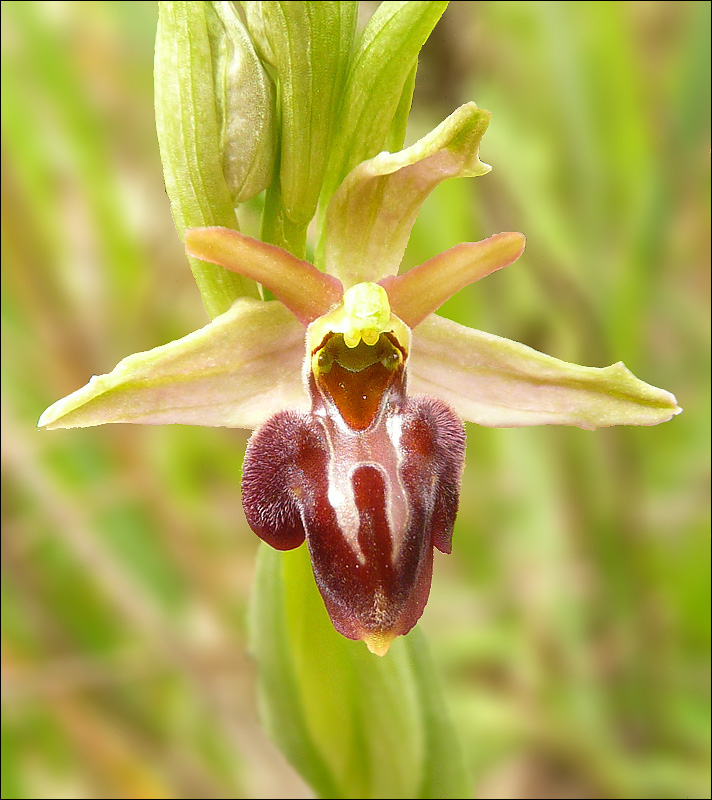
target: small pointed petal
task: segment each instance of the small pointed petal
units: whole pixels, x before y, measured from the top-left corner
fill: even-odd
[[[470,103],[459,108],[434,130],[411,147],[393,154],[384,152],[356,166],[346,177],[329,204],[326,220],[325,264],[327,272],[338,277],[346,288],[358,282],[375,282],[398,271],[415,220],[423,202],[437,185],[448,178],[477,176],[487,173],[490,168],[479,160],[479,145],[490,119],[491,114]]]
[[[464,419],[488,427],[512,427],[547,424],[573,425],[586,429],[616,425],[653,425],[667,421],[681,411],[673,395],[637,379],[621,362],[605,368],[593,368],[574,365],[540,353],[522,344],[466,327],[434,315],[427,319],[414,331],[410,365],[410,388],[413,393],[422,393],[442,398]]]
[[[393,313],[412,329],[462,288],[516,261],[524,251],[525,237],[520,233],[508,232],[494,235],[480,242],[459,244],[399,276],[389,276],[380,281],[388,294]]]
[[[299,259],[283,249],[249,237],[229,228],[218,227],[188,229],[183,240],[188,254],[253,279],[262,284],[305,325],[324,314],[340,300],[343,292],[341,284],[336,278],[321,272],[308,262]]]
[[[177,424],[254,428],[283,407],[306,408],[309,402],[300,377],[304,351],[304,328],[277,302],[264,302],[243,298],[205,327],[181,339],[149,351],[128,356],[109,374],[93,377],[87,385],[47,409],[38,421],[38,427],[51,429],[93,426],[106,423]]]

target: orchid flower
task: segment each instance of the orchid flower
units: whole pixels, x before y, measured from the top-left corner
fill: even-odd
[[[572,365],[508,340],[465,327],[433,313],[459,289],[517,260],[525,246],[520,233],[500,233],[480,242],[461,244],[398,276],[397,272],[418,210],[430,190],[445,178],[486,173],[477,151],[490,114],[468,103],[414,146],[394,154],[383,153],[353,168],[330,201],[326,219],[326,272],[280,248],[223,227],[188,229],[184,241],[188,254],[258,281],[274,294],[275,300],[240,299],[203,329],[162,347],[126,358],[112,371],[50,407],[38,422],[44,428],[88,426],[111,422],[200,424],[256,429],[247,447],[242,481],[244,509],[250,526],[260,538],[279,550],[298,548],[306,538],[317,584],[335,628],[348,638],[365,640],[372,652],[384,653],[395,636],[407,633],[421,616],[430,588],[434,547],[449,554],[465,455],[465,432],[460,418],[480,425],[501,427],[547,424],[575,425],[586,429],[621,424],[653,425],[668,420],[679,411],[674,396],[638,380],[620,363],[601,369]]]
[[[569,364],[512,341],[459,325],[434,313],[458,290],[517,260],[525,247],[522,233],[502,232],[480,242],[465,242],[399,275],[399,269],[416,215],[429,193],[444,179],[483,175],[491,169],[479,159],[480,142],[491,115],[469,102],[411,147],[362,159],[327,196],[316,266],[277,246],[244,235],[223,223],[199,227],[183,224],[185,249],[199,270],[212,264],[260,284],[276,298],[265,301],[243,294],[203,328],[169,344],[124,358],[116,368],[51,406],[38,421],[41,428],[82,427],[106,423],[185,424],[255,429],[246,450],[242,482],[243,504],[248,523],[260,538],[279,551],[300,547],[306,539],[316,582],[334,627],[347,638],[365,641],[371,651],[383,655],[396,636],[407,634],[421,616],[430,590],[434,548],[450,553],[465,455],[464,421],[496,427],[556,424],[592,428],[622,424],[655,425],[680,412],[673,395],[638,380],[620,363],[601,369]],[[236,170],[242,177],[234,203],[263,189],[273,168],[274,154],[258,147],[260,168],[226,159],[226,173]],[[275,100],[253,49],[250,60],[243,59],[267,108]],[[285,194],[291,185],[283,135],[281,190]],[[318,180],[302,222],[305,231],[322,187]],[[250,39],[231,26],[238,47],[252,47]],[[269,118],[260,115],[260,136],[271,138]],[[191,219],[174,201],[175,219]],[[291,4],[284,4],[287,14],[302,14]],[[246,191],[245,169],[253,184]],[[250,16],[260,4],[247,4]],[[262,14],[276,13],[274,3]],[[406,13],[434,13],[411,8]]]

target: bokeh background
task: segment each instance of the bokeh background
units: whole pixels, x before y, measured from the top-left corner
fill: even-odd
[[[453,555],[437,557],[431,600],[422,619],[466,751],[476,797],[709,798],[710,700],[709,330],[710,250],[710,4],[705,2],[453,2],[423,51],[408,140],[413,141],[470,98],[494,114],[481,154],[495,169],[484,178],[447,182],[427,201],[411,239],[406,262],[411,266],[462,240],[475,240],[504,229],[525,232],[528,251],[515,265],[460,293],[442,312],[461,322],[524,342],[558,357],[600,367],[621,359],[641,378],[675,392],[685,413],[660,427],[585,431],[549,427],[513,430],[468,429],[468,458]],[[34,424],[45,407],[132,352],[152,348],[203,325],[207,320],[170,217],[152,118],[152,52],[157,12],[154,2],[2,2],[2,797],[308,797],[310,793],[259,728],[245,620],[258,542],[243,519],[238,485],[247,432],[198,428],[122,426],[38,434]]]

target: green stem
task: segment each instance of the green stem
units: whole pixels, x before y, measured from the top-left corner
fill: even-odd
[[[298,258],[302,259],[306,258],[306,248],[307,224],[302,225],[293,223],[287,215],[283,204],[278,180],[277,180],[266,190],[265,203],[262,219],[261,238],[264,242],[276,245],[290,252]]]

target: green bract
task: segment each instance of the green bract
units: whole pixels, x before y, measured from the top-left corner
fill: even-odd
[[[237,226],[232,196],[244,185],[241,177],[233,174],[239,162],[230,155],[234,150],[236,128],[249,128],[242,147],[253,156],[249,163],[241,162],[245,182],[251,182],[250,176],[260,175],[273,158],[274,144],[269,120],[274,112],[271,92],[267,91],[260,65],[254,60],[254,53],[228,3],[182,2],[161,2],[159,6],[154,75],[157,131],[167,190],[177,230],[181,239],[186,228],[203,225]],[[191,258],[191,268],[209,316],[213,317],[228,310],[238,296],[259,297],[255,283]],[[242,109],[247,125],[221,120],[221,112],[235,114],[238,103],[226,81],[237,72],[249,91],[242,97]],[[249,120],[257,121],[257,139],[250,142]],[[214,59],[213,52],[224,51],[224,56]],[[230,141],[234,144],[232,151],[224,146]],[[231,175],[232,190],[228,183],[227,174]],[[220,17],[214,8],[221,8]]]
[[[394,643],[387,658],[381,659],[335,633],[313,583],[308,556],[304,548],[283,554],[264,546],[259,553],[250,628],[254,651],[260,667],[260,699],[266,723],[276,742],[320,798],[352,797],[457,798],[473,796],[458,742],[444,704],[436,673],[423,635],[419,628]]]
[[[446,2],[387,2],[379,5],[356,44],[345,85],[343,98],[323,192],[323,199],[327,201],[353,167],[384,149],[399,150],[404,142],[408,113],[410,109],[418,54],[446,7]]]
[[[341,100],[344,81],[353,45],[358,8],[357,2],[332,2],[324,1],[302,8],[298,2],[247,2],[243,4],[251,34],[278,87],[281,125],[279,174],[268,195],[268,212],[265,216],[265,232],[275,232],[278,243],[283,243],[299,255],[303,255],[307,226],[315,213],[330,150],[333,130]]]

